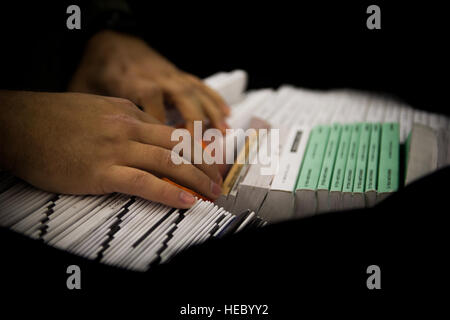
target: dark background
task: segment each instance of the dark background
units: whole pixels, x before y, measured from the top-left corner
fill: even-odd
[[[280,319],[299,318],[307,314],[355,316],[361,318],[380,316],[438,312],[446,296],[438,290],[448,288],[448,261],[447,182],[449,178],[448,168],[401,191],[384,204],[373,209],[328,215],[276,225],[209,243],[187,251],[170,263],[145,274],[128,272],[93,263],[70,255],[2,229],[0,233],[1,292],[9,297],[1,307],[23,314],[44,314],[49,317],[92,313],[92,305],[99,314],[129,316],[138,310],[151,319],[184,319],[177,314],[180,305],[269,304],[271,316],[253,318]],[[448,32],[446,12],[438,3],[378,2],[339,3],[335,1],[250,3],[244,2],[164,3],[137,1],[131,3],[141,35],[155,48],[183,69],[202,77],[221,71],[241,68],[249,72],[250,88],[275,87],[285,83],[314,88],[348,87],[390,93],[404,99],[414,107],[448,114]],[[40,3],[17,2],[1,5],[1,88],[62,91],[82,52],[89,30],[68,31],[65,26],[67,1]],[[71,264],[80,264],[82,272],[82,290],[78,292],[67,291],[65,268]],[[365,285],[366,267],[371,264],[380,265],[382,272],[382,291],[368,291]],[[367,30],[365,9],[372,3],[381,6],[381,30]],[[251,317],[227,317],[224,319],[246,319]]]
[[[217,72],[242,68],[250,73],[250,88],[275,87],[285,83],[314,88],[350,87],[391,93],[404,99],[417,108],[448,113],[446,101],[449,50],[447,44],[448,32],[447,13],[441,2],[353,1],[342,3],[334,1],[279,1],[267,3],[253,3],[241,1],[211,2],[189,2],[129,1],[137,26],[133,32],[139,33],[151,45],[182,69],[203,78]],[[63,91],[82,54],[85,41],[96,29],[87,22],[91,10],[89,1],[48,1],[30,2],[16,1],[2,4],[0,11],[0,30],[2,38],[0,88]],[[66,29],[66,7],[73,3],[79,3],[82,13],[82,31]],[[381,9],[381,30],[367,30],[366,25],[366,9],[369,4],[378,4]]]
[[[209,75],[219,70],[229,70],[240,68],[249,71],[251,88],[274,87],[286,83],[315,88],[351,87],[392,93],[406,99],[416,107],[448,111],[439,101],[445,96],[446,87],[444,79],[448,71],[449,50],[445,40],[448,36],[446,10],[437,3],[428,2],[374,1],[281,1],[244,5],[244,1],[230,1],[220,5],[190,4],[173,6],[135,5],[138,19],[146,33],[149,43],[181,67],[202,77]],[[366,10],[369,4],[378,4],[381,9],[382,30],[368,30],[366,26]]]

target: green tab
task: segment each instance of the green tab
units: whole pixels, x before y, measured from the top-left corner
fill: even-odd
[[[371,134],[369,151],[367,169],[366,183],[365,187],[365,191],[376,191],[377,185],[378,163],[379,151],[380,143],[381,123],[373,123],[372,126]]]
[[[365,188],[365,180],[366,174],[368,153],[371,133],[372,125],[371,123],[363,123],[359,141],[358,154],[356,164],[355,179],[353,188],[353,192],[363,193]]]
[[[316,190],[324,156],[327,143],[330,131],[330,127],[321,125],[315,127],[311,132],[306,153],[303,160],[302,166],[299,177],[297,183],[296,189],[303,189]]]
[[[353,129],[351,138],[350,143],[350,147],[347,159],[343,187],[343,192],[353,192],[353,185],[355,174],[355,170],[356,166],[360,135],[362,127],[362,123],[358,123],[353,125]]]
[[[397,190],[399,186],[399,123],[383,123],[382,127],[380,151],[378,183],[378,193],[389,193]]]
[[[318,185],[317,189],[322,189],[329,190],[330,186],[331,179],[336,158],[341,133],[342,125],[338,124],[333,124],[330,133],[326,150],[324,158]]]
[[[333,174],[330,191],[342,191],[342,189],[344,178],[346,164],[347,160],[353,125],[349,124],[343,125],[339,146],[338,151],[336,157],[335,165],[333,170]]]

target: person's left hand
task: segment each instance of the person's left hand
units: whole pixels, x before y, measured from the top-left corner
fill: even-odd
[[[142,107],[145,111],[164,123],[165,119],[165,103],[175,106],[180,112],[186,123],[186,128],[193,132],[193,120],[210,120],[211,125],[223,131],[228,127],[224,119],[231,111],[222,98],[213,90],[196,77],[180,70],[166,59],[148,46],[144,41],[132,36],[111,31],[101,31],[92,37],[88,43],[82,60],[68,87],[69,91],[90,93],[125,98]]]

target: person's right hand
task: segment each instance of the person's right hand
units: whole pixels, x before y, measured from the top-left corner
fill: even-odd
[[[37,187],[52,192],[71,194],[102,194],[116,192],[131,194],[179,208],[188,208],[196,201],[192,195],[161,179],[165,177],[194,190],[211,199],[216,199],[220,194],[221,177],[215,165],[174,164],[171,159],[172,149],[178,142],[171,141],[171,134],[174,129],[160,124],[151,116],[141,111],[131,102],[124,99],[74,93],[44,93],[0,91],[0,132],[2,139],[0,153],[0,166]]]

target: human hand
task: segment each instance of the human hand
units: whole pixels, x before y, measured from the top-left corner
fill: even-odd
[[[177,165],[172,162],[172,149],[178,142],[171,141],[171,134],[174,129],[161,124],[151,116],[141,111],[130,100],[77,93],[44,93],[0,91],[0,135],[2,139],[0,154],[0,167],[11,171],[19,177],[40,188],[52,192],[72,194],[100,194],[119,192],[138,196],[179,208],[188,208],[195,202],[194,196],[161,179],[166,177],[181,185],[188,187],[212,199],[216,199],[220,194],[221,177],[216,165],[196,164],[183,164]]]
[[[223,131],[228,127],[224,120],[225,116],[229,115],[230,109],[219,95],[196,77],[180,70],[166,59],[148,46],[144,41],[132,36],[111,31],[101,31],[92,37],[88,43],[82,60],[69,85],[69,91],[84,92],[125,98],[142,107],[145,112],[152,115],[163,123],[165,122],[165,103],[176,107],[186,122],[186,128],[193,132],[193,120],[210,120],[211,125]]]

